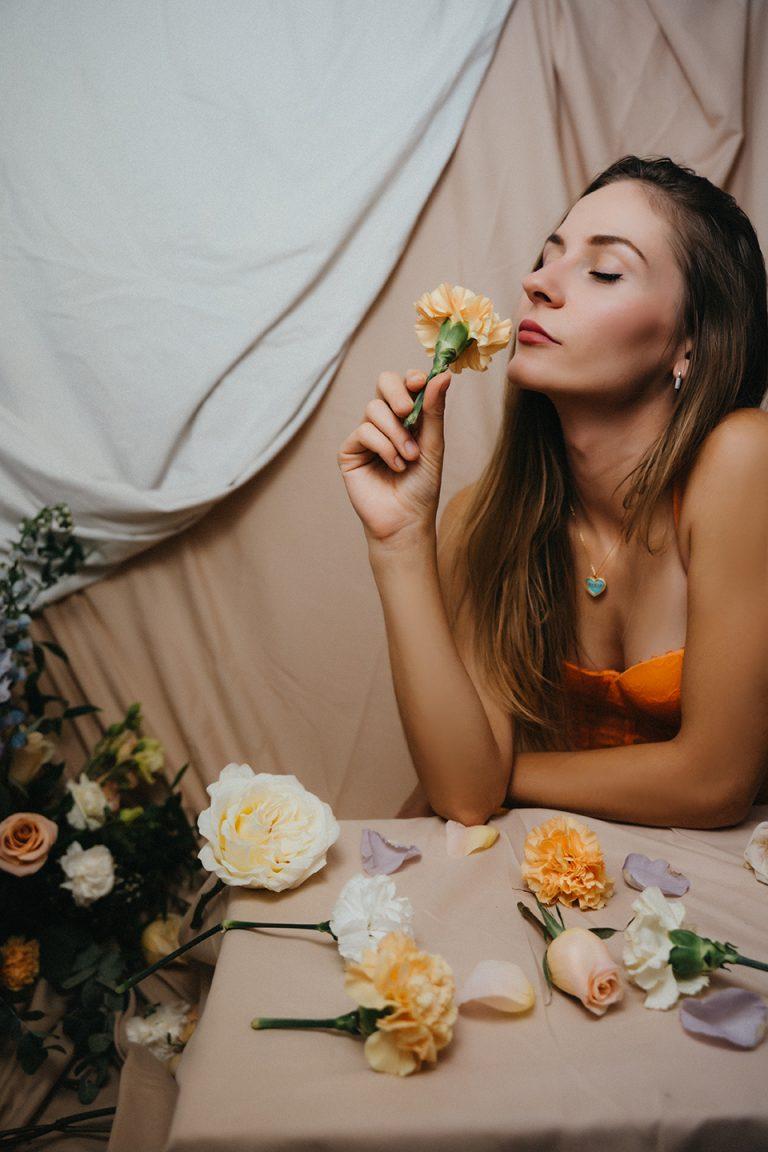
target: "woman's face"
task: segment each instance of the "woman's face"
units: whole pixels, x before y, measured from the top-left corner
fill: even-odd
[[[666,390],[673,399],[673,370],[685,347],[675,347],[674,338],[685,287],[669,243],[669,226],[652,208],[637,181],[624,181],[601,188],[576,202],[555,235],[563,242],[548,239],[543,248],[543,267],[525,276],[516,314],[516,327],[524,320],[534,320],[557,342],[523,343],[518,329],[515,352],[507,367],[508,378],[523,388],[547,393],[554,401],[577,397],[621,403]],[[597,235],[622,237],[640,252],[621,242],[589,243]]]

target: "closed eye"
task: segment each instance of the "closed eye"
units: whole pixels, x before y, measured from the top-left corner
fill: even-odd
[[[593,271],[590,274],[602,280],[607,281],[614,281],[620,279],[622,274],[610,274]]]

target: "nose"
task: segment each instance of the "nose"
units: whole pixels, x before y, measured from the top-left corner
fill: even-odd
[[[530,273],[522,279],[522,289],[531,301],[548,303],[554,306],[561,306],[564,301],[563,293],[556,274],[553,262]]]

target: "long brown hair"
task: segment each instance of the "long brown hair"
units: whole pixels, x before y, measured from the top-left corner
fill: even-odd
[[[562,683],[562,664],[571,650],[578,652],[575,588],[566,519],[568,501],[573,499],[560,419],[549,397],[507,382],[501,427],[492,454],[452,532],[451,589],[446,607],[453,626],[468,595],[473,619],[474,657],[492,693],[515,720],[515,748],[549,750],[573,747]],[[654,509],[673,483],[688,472],[705,437],[731,409],[760,406],[768,381],[768,312],[765,264],[753,226],[731,195],[668,157],[643,159],[629,154],[613,164],[594,179],[581,196],[620,180],[639,180],[652,206],[671,226],[673,252],[686,286],[675,340],[692,337],[693,347],[671,421],[631,472],[621,537],[628,542],[635,531],[651,553],[649,536]],[[532,270],[542,267],[543,250]]]

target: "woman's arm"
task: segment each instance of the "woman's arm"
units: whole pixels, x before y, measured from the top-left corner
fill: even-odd
[[[530,752],[517,755],[506,802],[511,805],[553,807],[631,823],[711,829],[739,823],[746,817],[768,768],[768,414],[756,408],[730,413],[707,438],[689,478],[686,495],[690,526],[690,562],[688,572],[688,619],[682,683],[682,721],[679,733],[671,741],[564,753]]]
[[[369,558],[383,607],[394,688],[401,719],[420,785],[429,805],[438,815],[469,825],[483,823],[501,805],[509,782],[513,740],[511,720],[497,708],[471,678],[449,626],[441,584],[435,533],[394,549],[369,542]],[[440,523],[441,539],[463,493],[459,493],[447,506]]]

